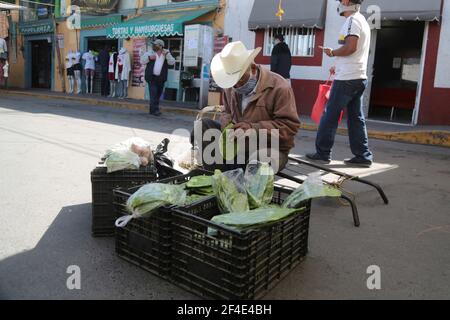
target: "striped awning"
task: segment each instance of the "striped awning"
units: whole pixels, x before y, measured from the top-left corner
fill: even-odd
[[[184,23],[195,19],[217,8],[215,7],[202,8],[204,9],[178,11],[164,12],[154,11],[156,12],[147,13],[107,29],[107,36],[110,38],[131,38],[140,37],[163,36],[181,36],[184,32],[183,27]]]
[[[326,0],[290,0],[282,2],[282,8],[285,13],[281,20],[276,16],[279,2],[272,0],[255,0],[248,23],[248,27],[251,31],[259,28],[276,27],[314,27],[322,29],[324,25],[326,10]]]
[[[122,19],[122,15],[113,15],[95,16],[91,16],[81,15],[81,28],[84,29],[90,28],[107,27],[121,23]]]

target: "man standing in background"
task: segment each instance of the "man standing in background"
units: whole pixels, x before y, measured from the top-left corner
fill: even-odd
[[[338,42],[342,46],[338,49],[322,48],[328,57],[335,57],[335,67],[331,68],[330,73],[335,75],[329,99],[319,125],[316,141],[316,153],[306,154],[307,159],[329,164],[331,160],[331,153],[342,108],[347,108],[347,122],[350,147],[354,158],[343,160],[345,164],[352,166],[368,167],[372,166],[373,155],[368,146],[368,138],[364,114],[362,108],[362,98],[367,85],[367,68],[369,53],[371,32],[370,27],[365,18],[360,12],[360,6],[363,0],[340,0],[338,11],[339,15],[344,16],[346,20],[340,32]]]
[[[156,39],[153,43],[153,49],[141,55],[141,64],[146,65],[145,74],[145,79],[149,86],[150,100],[150,107],[149,114],[156,116],[160,116],[161,114],[159,107],[159,103],[160,97],[163,91],[164,85],[167,80],[168,72],[168,65],[175,65],[175,60],[168,49],[164,49],[164,40]]]
[[[291,61],[291,53],[288,45],[284,41],[284,36],[281,34],[277,34],[274,38],[275,45],[272,51],[271,56],[271,71],[276,73],[289,80],[290,79]]]

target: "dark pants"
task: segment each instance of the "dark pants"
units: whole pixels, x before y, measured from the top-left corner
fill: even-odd
[[[101,76],[101,95],[103,96],[107,96],[109,93],[109,85],[108,70],[103,71],[102,69]]]
[[[322,157],[327,159],[331,158],[331,150],[333,146],[338,125],[338,121],[342,110],[347,107],[347,122],[350,147],[352,152],[357,159],[373,161],[373,155],[368,146],[368,138],[364,114],[362,108],[362,97],[367,85],[367,80],[355,80],[343,81],[335,80],[330,93],[330,97],[320,122],[316,139],[316,151]]]
[[[150,101],[150,106],[149,111],[151,114],[160,112],[159,106],[160,98],[162,94],[164,86],[165,81],[164,81],[159,77],[155,77],[147,84],[149,85]]]
[[[250,156],[248,153],[249,148],[247,144],[246,149],[245,160],[245,164],[237,164],[235,159],[234,163],[230,164],[229,163],[221,164],[209,164],[203,163],[203,167],[207,170],[212,171],[215,169],[220,169],[222,172],[236,169],[241,168],[245,171],[247,163],[248,163]],[[210,119],[201,119],[201,136],[203,137],[204,132],[209,129],[214,129],[221,130],[221,124],[217,121]],[[191,133],[190,141],[193,146],[202,146],[202,151],[211,144],[217,144],[220,143],[213,138],[212,141],[195,141],[195,134],[193,129]],[[279,167],[278,171],[280,171],[286,166],[288,159],[288,152],[279,152]],[[218,148],[213,148],[213,153]],[[215,153],[210,156],[215,157]]]

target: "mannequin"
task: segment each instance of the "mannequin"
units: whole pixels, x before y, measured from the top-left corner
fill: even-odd
[[[76,93],[79,94],[81,93],[81,70],[82,70],[80,61],[81,57],[81,53],[77,51],[76,52],[72,52],[71,58],[73,71],[74,71],[74,76],[77,88]]]
[[[110,84],[110,93],[108,97],[115,97],[116,95],[116,86],[117,82],[116,73],[117,62],[118,54],[115,49],[116,48],[113,48],[111,54],[110,52],[110,57],[108,69],[108,73]]]
[[[85,60],[85,68],[84,66],[85,71],[86,91],[86,93],[88,93],[92,94],[93,90],[93,82],[95,71],[95,62],[97,58],[94,54],[93,50],[89,50],[89,51],[83,54],[82,59]]]
[[[74,91],[74,76],[73,63],[72,59],[74,52],[73,54],[72,50],[69,50],[68,54],[67,54],[65,59],[66,63],[65,62],[66,67],[66,71],[69,84],[68,93],[72,94]]]
[[[0,58],[0,87],[7,87],[8,70],[9,66],[8,62],[6,59]]]
[[[130,55],[129,54],[125,48],[121,48],[117,59],[116,78],[118,79],[121,89],[119,98],[127,98],[128,94],[128,82],[131,69]]]
[[[7,57],[7,53],[8,51],[7,49],[7,45],[6,41],[2,38],[0,38],[0,58],[5,59],[6,61]]]

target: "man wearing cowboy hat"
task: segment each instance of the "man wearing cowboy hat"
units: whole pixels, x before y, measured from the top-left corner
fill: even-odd
[[[218,86],[225,89],[223,98],[224,110],[219,123],[210,119],[202,119],[202,131],[204,132],[209,129],[215,129],[222,130],[231,124],[236,134],[241,133],[246,135],[250,132],[263,132],[267,130],[268,135],[278,136],[279,150],[270,150],[275,154],[279,154],[278,159],[271,158],[277,162],[277,169],[281,170],[286,165],[289,152],[294,146],[294,138],[300,126],[294,95],[289,83],[281,76],[255,64],[254,60],[262,48],[248,50],[242,42],[238,41],[227,44],[222,51],[213,58],[211,65],[211,73]],[[201,141],[203,148],[210,142]],[[239,168],[246,164],[236,164]],[[258,144],[257,149],[264,148]],[[247,153],[244,159],[249,160]],[[226,167],[230,169],[234,167]]]

